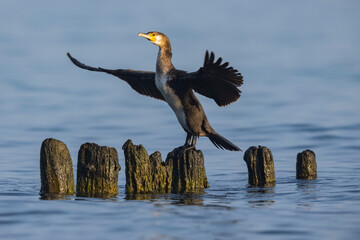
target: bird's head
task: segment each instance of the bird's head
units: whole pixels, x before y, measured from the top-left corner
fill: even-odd
[[[160,47],[161,48],[170,48],[171,50],[169,38],[164,34],[160,32],[152,31],[153,32],[144,33],[140,33],[137,35],[143,37],[147,39],[154,44]]]

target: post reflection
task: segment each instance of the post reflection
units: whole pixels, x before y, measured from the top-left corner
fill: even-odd
[[[318,200],[317,199],[317,184],[318,180],[297,180],[296,187],[297,185],[297,189],[301,197],[300,196],[299,201],[297,204],[298,207],[309,210],[313,207],[313,205],[312,201]]]
[[[42,200],[71,200],[73,197],[73,195],[64,194],[56,193],[41,193],[39,199]]]
[[[275,188],[276,184],[274,183],[267,183],[261,186],[248,186],[246,193],[246,197],[249,199],[248,202],[249,203],[251,207],[267,207],[273,205],[275,202],[273,198],[274,198],[275,192]]]
[[[156,201],[166,200],[167,205],[168,204],[181,205],[203,205],[204,199],[203,201],[203,196],[204,192],[202,192],[204,191],[198,192],[176,193],[165,193],[147,194],[131,193],[127,193],[125,199],[128,200],[145,200]]]

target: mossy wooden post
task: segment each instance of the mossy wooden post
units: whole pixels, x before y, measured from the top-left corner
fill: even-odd
[[[156,152],[149,156],[145,148],[141,145],[134,145],[131,140],[125,142],[122,148],[124,150],[125,160],[126,184],[126,191],[129,193],[146,193],[159,192],[163,191],[166,192],[171,189],[171,171],[162,163],[161,156],[161,152]]]
[[[276,181],[275,177],[275,173],[273,157],[271,152],[268,148],[261,146],[258,147],[255,146],[248,148],[244,155],[244,161],[246,162],[248,170],[248,181],[250,185],[254,185],[256,186],[260,185],[264,185],[268,183],[273,183]]]
[[[315,180],[317,177],[317,168],[316,157],[314,152],[310,150],[306,150],[302,152],[297,154],[296,171],[296,179]]]
[[[75,193],[74,182],[74,178],[72,160],[68,149],[66,145],[62,142],[58,140],[52,138],[48,138],[43,141],[41,146],[40,157],[40,164],[41,186],[40,194],[60,194],[71,195]]]
[[[77,196],[96,197],[112,197],[118,195],[118,174],[121,168],[119,164],[117,149],[104,146],[100,146],[93,143],[86,143],[81,146],[78,154],[77,177],[77,184],[76,188]]]
[[[179,147],[170,152],[167,157],[166,162],[168,166],[172,165],[172,192],[195,192],[209,187],[206,175],[204,163],[204,159],[203,154],[201,150],[191,149],[187,150],[183,153],[182,147]]]
[[[180,149],[178,148],[169,153],[165,162],[162,161],[160,152],[156,152],[149,156],[143,145],[134,145],[130,139],[123,146],[125,158],[126,176],[126,187],[127,193],[148,193],[171,192],[185,192],[201,191],[208,186],[205,170],[203,156],[200,150],[188,150],[180,157],[178,156]]]

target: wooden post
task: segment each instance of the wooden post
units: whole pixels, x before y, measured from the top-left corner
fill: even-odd
[[[162,192],[167,192],[171,190],[171,173],[162,162],[160,152],[156,152],[149,156],[145,148],[141,145],[134,145],[131,140],[127,140],[122,148],[124,150],[125,160],[126,184],[126,189],[127,193],[143,193]]]
[[[118,193],[118,174],[121,168],[119,164],[118,155],[116,149],[105,146],[100,146],[93,143],[86,143],[81,146],[78,154],[77,177],[77,187],[76,185],[77,196],[94,197],[115,197]]]
[[[62,142],[58,140],[52,138],[48,138],[43,141],[41,146],[40,159],[40,164],[41,186],[40,194],[44,195],[47,194],[57,194],[70,195],[75,194],[73,169],[71,157],[68,149],[66,145]]]
[[[306,150],[302,152],[297,154],[296,171],[296,179],[315,180],[317,177],[317,168],[316,157],[314,152],[310,150]]]
[[[268,183],[273,183],[276,181],[275,177],[275,173],[273,157],[271,152],[268,148],[261,146],[257,147],[253,146],[248,149],[247,150],[244,155],[244,161],[246,162],[248,170],[248,181],[250,185],[254,185],[256,186],[260,185],[264,185]]]
[[[171,192],[186,192],[201,191],[209,186],[207,181],[204,164],[204,159],[201,150],[187,150],[183,155],[178,156],[182,148],[177,148],[168,154],[166,161],[162,162],[161,156],[160,152],[156,152],[149,156],[143,145],[134,145],[130,139],[123,146],[125,158],[126,176],[126,187],[127,193],[148,193]]]
[[[178,147],[171,152],[167,155],[166,163],[168,166],[172,166],[172,192],[183,192],[185,191],[190,192],[194,192],[201,191],[205,188],[208,188],[209,186],[207,179],[205,170],[203,153],[199,150],[194,149],[190,149],[183,152],[182,147]]]

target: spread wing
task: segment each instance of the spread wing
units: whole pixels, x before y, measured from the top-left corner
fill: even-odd
[[[179,84],[185,84],[189,87],[193,89],[200,94],[213,99],[219,106],[224,106],[236,101],[240,96],[241,91],[237,88],[243,84],[243,78],[241,74],[235,69],[229,66],[228,62],[221,64],[223,58],[218,58],[215,63],[215,57],[213,52],[211,52],[210,56],[207,50],[205,56],[204,65],[198,71],[190,73],[182,74],[178,76]]]
[[[127,69],[122,69],[112,70],[108,69],[91,67],[84,64],[80,62],[76,59],[72,57],[68,52],[67,55],[70,59],[77,67],[91,71],[104,72],[115,76],[127,82],[134,90],[143,95],[149,96],[161,100],[165,100],[162,94],[157,88],[155,84],[155,73],[147,71],[138,71]]]

